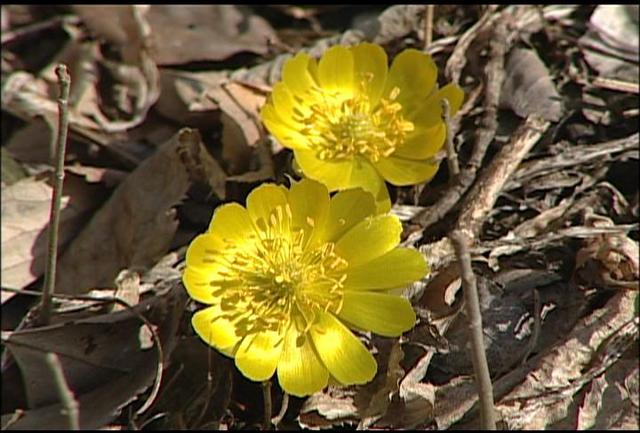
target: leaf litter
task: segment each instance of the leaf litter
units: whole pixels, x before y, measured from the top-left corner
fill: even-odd
[[[231,360],[204,346],[188,324],[195,306],[188,301],[180,280],[186,244],[207,225],[211,212],[222,202],[243,202],[250,190],[262,182],[296,177],[289,152],[265,135],[258,113],[285,60],[300,49],[316,56],[333,44],[371,41],[382,44],[391,56],[405,47],[425,48],[425,6],[393,6],[389,8],[262,6],[81,6],[44,8],[2,5],[2,111],[3,120],[2,247],[2,426],[8,429],[68,427],[45,355],[56,353],[78,405],[82,428],[257,428],[263,416],[261,388],[238,374]],[[397,340],[361,334],[380,366],[373,381],[360,387],[328,388],[305,399],[291,398],[278,429],[371,428],[478,428],[478,400],[470,361],[459,269],[445,235],[462,215],[475,215],[469,226],[479,233],[471,254],[479,282],[485,339],[499,423],[503,428],[637,429],[639,416],[638,369],[638,159],[638,7],[629,6],[473,6],[435,6],[432,44],[427,48],[448,78],[464,87],[467,99],[459,117],[452,120],[461,164],[474,163],[465,189],[448,182],[446,166],[426,188],[393,187],[394,210],[406,227],[404,245],[420,249],[430,263],[431,275],[406,291],[419,317],[415,328]],[[51,189],[47,181],[57,126],[55,64],[66,62],[72,71],[71,111],[53,323],[39,326],[37,296],[42,280]],[[522,161],[508,170],[509,159],[499,149],[509,146],[523,123],[534,124],[536,115],[548,120]],[[274,385],[274,417],[283,393]],[[442,218],[423,220],[425,210]],[[496,170],[504,170],[508,179],[496,179]],[[32,44],[50,33],[45,44]]]

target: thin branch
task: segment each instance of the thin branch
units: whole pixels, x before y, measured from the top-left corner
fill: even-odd
[[[442,101],[443,119],[446,130],[446,140],[445,144],[446,146],[447,160],[449,171],[449,180],[452,185],[454,183],[460,172],[459,164],[457,155],[453,141],[451,130],[450,107],[448,99],[443,99]]]
[[[425,11],[425,38],[424,42],[425,42],[424,46],[425,52],[429,48],[432,43],[433,37],[433,29],[434,11],[435,5],[427,5]]]
[[[461,266],[463,290],[472,350],[472,362],[479,396],[481,411],[481,429],[496,430],[495,412],[493,396],[493,390],[484,346],[482,320],[476,283],[476,279],[471,267],[471,261],[468,246],[469,240],[464,233],[456,229],[448,235],[452,242]]]
[[[46,354],[46,362],[52,372],[60,401],[66,413],[70,430],[79,430],[79,405],[73,393],[67,384],[61,364],[57,355],[51,352]]]
[[[456,205],[475,180],[477,172],[482,163],[488,148],[494,137],[497,129],[497,113],[501,87],[504,76],[504,60],[508,42],[508,33],[505,19],[497,22],[493,37],[490,46],[491,57],[485,68],[485,96],[483,104],[484,112],[480,126],[476,131],[474,148],[466,167],[460,173],[454,187],[450,188],[436,203],[414,218],[422,227],[426,228],[443,219],[446,214]],[[454,135],[455,131],[450,134]]]
[[[70,78],[66,65],[60,63],[56,68],[56,73],[59,82],[60,96],[58,100],[59,116],[58,133],[56,145],[55,167],[53,183],[53,193],[48,231],[48,252],[46,261],[41,313],[39,321],[39,325],[48,325],[50,321],[51,307],[51,295],[54,291],[55,285],[59,220],[64,176],[64,162],[69,120],[68,103],[70,84]]]
[[[271,430],[272,426],[271,418],[272,410],[271,387],[271,380],[266,380],[262,382],[263,398],[264,407],[263,422],[263,430]]]
[[[481,227],[487,215],[493,207],[499,195],[506,183],[528,153],[544,134],[549,127],[550,123],[536,116],[531,115],[514,133],[512,140],[502,148],[476,182],[461,205],[461,209],[456,228],[462,230],[469,236],[474,237],[478,236]]]
[[[278,414],[271,420],[276,429],[278,429],[278,426],[286,414],[288,408],[289,400],[289,394],[285,392],[282,399],[281,408]]]

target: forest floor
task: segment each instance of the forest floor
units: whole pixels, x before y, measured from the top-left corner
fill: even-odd
[[[2,428],[68,429],[76,403],[81,428],[133,429],[266,429],[263,386],[242,377],[231,360],[202,343],[189,324],[196,307],[181,283],[186,247],[196,235],[206,230],[215,207],[228,202],[244,203],[250,190],[265,182],[287,183],[300,177],[292,165],[292,154],[267,135],[258,115],[286,59],[303,49],[318,58],[332,44],[380,43],[391,59],[408,46],[427,51],[439,66],[439,84],[455,82],[465,90],[465,102],[450,124],[461,172],[453,177],[446,162],[428,185],[389,188],[394,213],[403,223],[403,245],[420,250],[430,264],[431,273],[405,293],[419,316],[415,328],[398,339],[361,335],[377,358],[378,374],[366,386],[330,387],[307,398],[285,397],[274,377],[270,389],[273,428],[282,429],[357,428],[478,428],[480,422],[458,263],[447,234],[456,228],[472,235],[471,257],[478,285],[498,426],[509,429],[639,429],[639,385],[639,73],[638,6],[377,6],[150,6],[2,6]],[[71,74],[69,129],[64,167],[55,287],[50,320],[44,319],[40,301],[47,259],[55,148],[59,126],[56,66],[65,63]],[[65,381],[56,381],[56,365],[61,367]]]

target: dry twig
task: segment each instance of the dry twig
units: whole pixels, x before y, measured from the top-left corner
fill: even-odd
[[[492,42],[490,43],[491,57],[485,69],[485,88],[484,111],[481,127],[477,130],[474,149],[465,169],[461,171],[457,182],[438,202],[416,217],[416,221],[425,228],[441,220],[455,205],[472,184],[488,148],[494,137],[497,127],[497,112],[500,95],[500,90],[504,75],[504,60],[507,47],[507,30],[505,20],[500,20],[497,24]]]
[[[462,231],[454,230],[449,236],[454,247],[461,266],[462,282],[472,350],[472,362],[478,390],[481,409],[481,429],[496,430],[495,413],[492,385],[484,346],[482,320],[475,277],[471,267],[471,260],[468,248],[468,244],[472,238],[468,238]]]
[[[53,353],[46,353],[46,362],[50,369],[53,375],[60,401],[67,416],[70,430],[79,430],[79,405],[73,393],[67,384],[61,364],[57,355]]]
[[[55,166],[53,186],[53,193],[48,231],[48,252],[45,267],[43,294],[41,302],[41,313],[39,321],[40,325],[46,325],[50,322],[51,306],[51,296],[54,290],[55,284],[57,257],[58,233],[64,174],[64,162],[69,120],[68,103],[70,84],[70,77],[66,66],[61,64],[56,67],[56,72],[59,81],[60,95],[58,100],[59,114],[59,122],[56,146]]]

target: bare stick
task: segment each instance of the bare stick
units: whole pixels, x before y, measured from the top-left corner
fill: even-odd
[[[550,123],[536,116],[532,115],[516,130],[511,141],[501,149],[484,172],[478,179],[462,204],[456,228],[466,232],[467,236],[476,237],[478,234],[486,216],[493,207],[500,193],[511,176],[524,158],[547,130]]]
[[[46,361],[53,375],[59,397],[67,417],[70,430],[79,430],[79,405],[73,393],[67,384],[61,364],[57,355],[53,353],[46,353]]]
[[[272,426],[271,419],[272,410],[271,389],[271,384],[270,380],[266,380],[262,382],[263,398],[264,407],[263,422],[263,430],[270,430]]]
[[[481,429],[496,430],[496,425],[492,385],[487,362],[483,338],[483,329],[475,276],[472,271],[470,255],[468,249],[469,239],[460,230],[455,230],[448,235],[452,242],[461,266],[463,290],[472,349],[472,362],[478,390],[481,410]]]
[[[289,396],[290,395],[285,392],[283,396],[281,407],[281,408],[278,414],[271,420],[277,430],[278,426],[286,414],[287,409],[288,409],[289,400]]]
[[[480,126],[476,131],[473,151],[467,165],[460,173],[454,186],[433,205],[415,217],[414,221],[418,222],[422,227],[426,228],[441,220],[459,201],[475,180],[477,171],[481,165],[490,144],[493,140],[497,127],[497,113],[501,87],[504,76],[504,58],[507,47],[508,35],[505,20],[497,21],[490,47],[491,57],[485,68],[485,85],[484,112]],[[454,130],[450,135],[454,135]]]
[[[425,11],[425,43],[424,47],[426,51],[432,43],[433,35],[433,29],[434,9],[435,5],[427,5]]]
[[[59,116],[58,134],[56,145],[55,167],[53,183],[53,194],[50,215],[50,223],[48,229],[48,253],[46,262],[41,312],[39,324],[46,325],[50,322],[51,306],[51,295],[54,291],[55,285],[59,220],[64,176],[64,162],[69,120],[68,103],[70,84],[70,78],[66,65],[60,64],[56,67],[56,73],[59,82],[60,96],[58,100]]]
[[[454,146],[452,133],[451,132],[450,105],[447,99],[443,99],[442,101],[443,119],[446,130],[446,146],[447,160],[449,171],[449,180],[452,185],[460,174],[459,164],[456,151]]]

